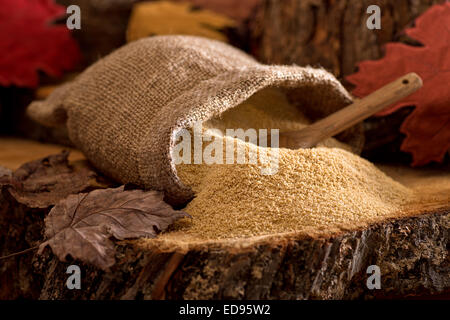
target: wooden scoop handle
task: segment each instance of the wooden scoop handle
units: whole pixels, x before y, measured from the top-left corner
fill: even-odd
[[[422,86],[422,79],[415,73],[409,73],[386,85],[364,98],[310,125],[302,130],[280,133],[280,147],[293,149],[314,147],[316,144],[325,139],[331,137],[360,122],[388,106],[396,102],[413,93]]]

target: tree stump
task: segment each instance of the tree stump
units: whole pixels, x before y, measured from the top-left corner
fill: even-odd
[[[261,237],[234,240],[206,241],[158,238],[116,242],[116,264],[107,272],[79,261],[60,262],[47,247],[41,256],[32,251],[6,260],[0,260],[0,299],[26,298],[41,299],[341,299],[404,298],[409,296],[438,295],[446,298],[450,292],[450,257],[448,248],[450,235],[450,172],[439,169],[412,169],[400,166],[382,166],[382,170],[395,179],[410,187],[421,191],[423,198],[418,200],[405,215],[353,230],[346,230],[333,234],[277,234]],[[51,208],[31,208],[19,203],[4,186],[0,195],[0,255],[3,256],[35,246],[43,241],[43,220]],[[65,270],[73,263],[81,267],[81,290],[69,290],[66,285],[68,275]],[[370,290],[365,284],[369,276],[366,269],[371,265],[377,265],[381,271],[381,289]]]
[[[258,240],[244,240],[226,243],[195,244],[186,249],[161,246],[157,241],[119,243],[116,258],[119,262],[109,274],[77,262],[70,262],[80,265],[83,271],[82,290],[68,290],[65,283],[67,278],[65,271],[69,263],[61,263],[48,252],[44,259],[39,258],[37,273],[44,279],[39,298],[44,299],[346,299],[400,297],[404,298],[410,295],[441,294],[450,290],[449,261],[447,249],[450,217],[449,209],[421,216],[379,224],[365,230],[353,231],[333,238],[285,237],[281,236]],[[372,264],[381,268],[381,290],[369,290],[366,285],[367,269]]]

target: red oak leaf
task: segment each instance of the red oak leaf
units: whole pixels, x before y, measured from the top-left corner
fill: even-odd
[[[51,0],[0,0],[0,85],[6,86],[13,85],[25,87],[34,87],[38,85],[38,69],[52,76],[60,76],[64,70],[70,69],[78,62],[80,55],[76,42],[71,38],[70,33],[65,25],[50,25],[53,20],[65,15],[65,8],[56,4]]]
[[[423,87],[413,94],[378,114],[380,116],[387,115],[405,106],[415,106],[415,110],[406,118],[400,129],[406,136],[400,149],[413,155],[413,166],[423,165],[433,161],[442,162],[445,154],[450,148],[450,2],[432,7],[416,20],[415,27],[404,30],[412,38],[417,40],[424,46],[411,46],[400,43],[390,43],[386,45],[386,53],[384,58],[374,61],[365,61],[360,63],[358,72],[347,77],[347,80],[356,86],[352,93],[356,96],[361,97],[365,96],[386,84],[407,73],[414,72],[420,75],[424,83]]]

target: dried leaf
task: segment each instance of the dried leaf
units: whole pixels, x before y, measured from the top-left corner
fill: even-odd
[[[163,201],[163,194],[156,191],[129,190],[125,191],[123,186],[117,188],[93,191],[87,194],[72,195],[55,206],[45,220],[46,229],[45,234],[49,240],[40,246],[40,253],[48,244],[52,249],[54,254],[64,261],[68,254],[77,259],[93,264],[105,270],[115,264],[114,245],[110,237],[120,240],[131,238],[148,237],[155,237],[157,233],[164,230],[175,221],[183,217],[190,217],[185,212],[174,210]]]
[[[100,187],[96,181],[97,173],[92,170],[86,165],[75,166],[69,165],[68,160],[69,152],[65,151],[64,152],[26,163],[13,172],[10,183],[9,192],[17,201],[32,208],[46,208],[57,203],[71,194],[75,194],[86,190],[92,187]]]
[[[73,68],[80,58],[80,54],[77,43],[71,38],[70,33],[65,25],[51,25],[52,21],[65,15],[65,8],[56,4],[51,0],[32,1],[28,0],[2,0],[0,7],[0,50],[3,54],[0,58],[0,85],[6,86],[13,85],[28,87],[35,87],[38,83],[38,71],[42,71],[52,76],[60,76],[63,71]]]
[[[211,10],[218,13],[223,14],[238,21],[243,21],[249,18],[256,7],[262,0],[225,0],[178,0],[178,1],[188,2],[194,5],[202,8]]]
[[[218,30],[228,27],[232,27],[236,25],[234,21],[226,17],[208,10],[193,10],[192,4],[184,3],[174,3],[167,1],[160,1],[156,2],[142,2],[134,5],[128,27],[127,34],[127,41],[129,42],[152,35],[166,35],[177,34],[201,36],[222,41],[227,41],[227,37]]]
[[[415,27],[405,30],[406,34],[422,43],[423,47],[415,47],[400,43],[389,43],[386,47],[386,56],[378,61],[365,61],[359,64],[359,71],[346,79],[356,86],[352,93],[359,97],[365,96],[384,85],[409,72],[415,72],[420,75],[424,83],[423,87],[413,94],[380,113],[379,116],[388,115],[402,107],[415,105],[415,109],[405,120],[400,129],[406,136],[400,149],[413,155],[413,165],[417,166],[426,164],[432,161],[442,162],[445,154],[450,148],[450,92],[449,88],[450,78],[450,3],[446,3],[432,7],[416,20]]]

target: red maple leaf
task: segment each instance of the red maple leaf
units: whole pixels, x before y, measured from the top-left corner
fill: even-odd
[[[0,85],[6,86],[13,85],[25,87],[34,87],[38,85],[38,75],[36,71],[40,70],[52,76],[60,76],[64,70],[70,69],[79,61],[80,55],[77,43],[71,38],[70,33],[65,25],[51,25],[52,21],[65,15],[65,8],[56,4],[51,0],[0,0]]]
[[[414,110],[405,120],[400,129],[406,136],[400,150],[413,154],[413,166],[423,165],[433,161],[442,162],[445,154],[450,148],[450,2],[440,5],[433,6],[417,19],[414,27],[404,30],[408,36],[420,42],[424,46],[411,46],[400,43],[387,43],[386,48],[386,53],[384,58],[374,61],[365,61],[360,63],[358,72],[347,77],[347,80],[356,86],[352,93],[356,96],[362,97],[367,95],[386,84],[407,73],[414,72],[420,75],[424,83],[423,87],[413,94],[378,114],[380,116],[387,115],[405,106],[415,106]]]

